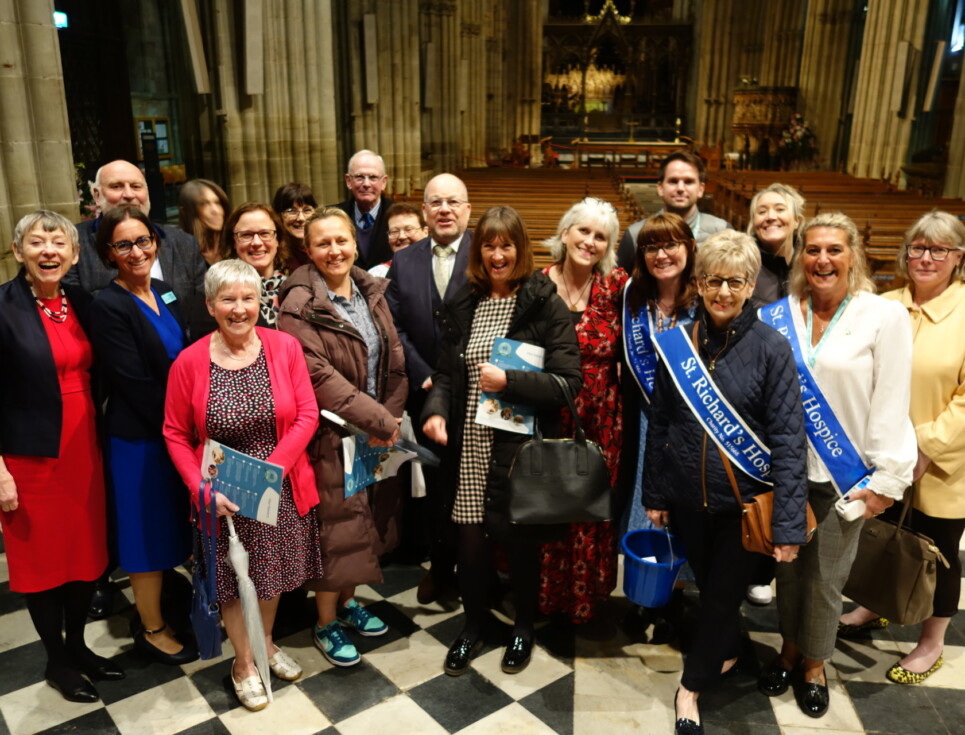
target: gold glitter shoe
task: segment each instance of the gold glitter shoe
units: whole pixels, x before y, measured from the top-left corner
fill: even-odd
[[[888,619],[880,616],[865,623],[856,625],[838,622],[837,635],[843,637],[850,637],[862,634],[867,631],[886,628],[891,623]]]
[[[894,664],[886,673],[886,677],[893,682],[898,684],[913,685],[920,684],[931,675],[941,668],[944,662],[942,653],[938,658],[935,662],[926,672],[920,673],[912,672],[904,668],[898,663]]]

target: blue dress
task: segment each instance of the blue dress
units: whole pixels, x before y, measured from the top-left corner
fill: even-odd
[[[168,454],[163,436],[150,439],[129,439],[112,436],[108,438],[107,458],[111,482],[111,504],[118,565],[129,573],[157,571],[171,568],[185,561],[191,553],[191,535],[189,496]],[[161,314],[156,314],[145,302],[131,295],[161,339],[169,358],[173,361],[184,347],[183,330],[155,290],[152,289]]]

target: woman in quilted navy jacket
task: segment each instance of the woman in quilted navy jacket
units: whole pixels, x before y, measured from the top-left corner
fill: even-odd
[[[694,272],[702,301],[693,327],[679,327],[656,338],[663,356],[656,375],[651,418],[647,434],[643,501],[650,519],[659,527],[669,523],[684,545],[700,592],[700,609],[692,646],[675,699],[676,733],[703,733],[696,701],[699,695],[736,666],[739,647],[739,610],[756,558],[742,547],[740,509],[720,450],[677,388],[667,364],[680,364],[695,352],[722,399],[729,403],[745,426],[770,452],[770,471],[755,478],[744,471],[738,459],[727,459],[743,501],[773,488],[775,497],[773,514],[774,558],[779,562],[792,560],[805,540],[806,484],[806,443],[794,362],[787,340],[759,321],[748,301],[760,269],[760,255],[751,237],[729,230],[713,235],[698,249]],[[692,370],[678,373],[681,384],[699,382],[698,373]],[[695,351],[689,352],[694,328],[697,334]],[[672,353],[675,344],[685,351]]]

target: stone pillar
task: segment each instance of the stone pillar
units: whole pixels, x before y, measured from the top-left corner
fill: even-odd
[[[15,275],[19,267],[10,251],[14,225],[24,215],[41,207],[56,211],[75,221],[80,218],[68,122],[59,43],[52,21],[53,0],[7,0],[0,5],[0,110],[0,215],[0,281],[6,281]]]
[[[953,114],[953,125],[949,148],[943,196],[950,198],[965,198],[965,143],[965,65],[963,65],[960,77],[958,91]]]
[[[487,67],[486,42],[483,31],[486,8],[485,0],[463,0],[461,7],[460,48],[459,110],[461,131],[460,150],[462,165],[476,167],[485,165],[486,155],[486,115]]]
[[[500,69],[508,81],[505,91],[506,95],[507,113],[511,115],[512,125],[509,138],[501,146],[509,146],[515,138],[522,135],[537,136],[540,131],[542,80],[542,28],[544,18],[539,0],[520,0],[507,3],[507,37],[510,45],[505,50]],[[538,159],[539,155],[538,146],[532,145],[531,154]]]
[[[458,83],[459,77],[459,5],[452,0],[420,0],[423,33],[420,37],[425,47],[425,63],[423,111],[421,117],[422,148],[431,155],[432,168],[436,173],[454,170],[460,166],[459,143]]]
[[[334,106],[335,92],[333,71],[331,0],[264,0],[263,21],[259,29],[244,28],[243,19],[236,15],[237,5],[229,0],[213,0],[212,30],[205,42],[214,91],[207,114],[217,118],[227,174],[226,189],[232,202],[239,203],[250,200],[269,201],[278,186],[294,179],[311,186],[319,202],[336,201],[342,196],[341,173],[338,163]],[[242,33],[264,33],[264,94],[247,95],[244,90]]]
[[[798,85],[798,75],[803,29],[805,0],[784,0],[779,3],[770,3],[765,6],[766,18],[763,33],[763,50],[758,78],[760,86],[777,86],[792,87]]]
[[[735,0],[708,0],[699,6],[700,10],[696,29],[697,61],[696,88],[696,117],[692,131],[682,131],[686,134],[692,134],[698,145],[715,144],[718,140],[731,138],[730,127],[733,112],[732,91],[739,82],[739,74],[750,73],[756,70],[739,68],[740,55],[743,43],[733,22],[735,11]],[[746,32],[748,24],[744,22],[738,24],[741,35]]]
[[[921,51],[928,12],[928,0],[880,0],[868,4],[868,8],[856,89],[854,112],[848,156],[848,172],[855,176],[887,179],[896,184],[901,183],[901,165],[905,163],[912,122],[917,80],[913,77],[907,92],[909,98],[906,117],[901,117],[892,107],[895,76],[900,73],[898,45],[905,40],[916,50]]]
[[[501,148],[507,145],[504,141],[511,138],[505,112],[505,78],[503,72],[503,52],[507,30],[505,18],[506,10],[504,3],[493,3],[487,16],[486,37],[485,41],[486,75],[485,85],[486,93],[486,131],[485,143],[487,155],[496,158]]]
[[[799,87],[799,108],[817,138],[819,167],[830,169],[841,131],[843,89],[846,85],[848,47],[854,15],[854,0],[809,0],[807,10],[800,68]]]

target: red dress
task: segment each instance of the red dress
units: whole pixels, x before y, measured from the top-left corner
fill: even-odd
[[[620,298],[628,276],[624,270],[617,268],[606,277],[596,274],[586,310],[576,327],[582,357],[583,387],[574,402],[587,437],[601,446],[610,473],[611,483],[616,484],[622,432],[622,416],[618,377],[621,343]],[[542,613],[563,612],[575,623],[587,622],[593,615],[597,604],[608,597],[616,584],[617,562],[615,533],[611,522],[571,524],[565,540],[544,545],[541,554],[540,609]],[[563,409],[564,435],[572,435],[573,425],[568,409]]]
[[[95,429],[95,411],[90,388],[91,346],[73,311],[69,308],[66,322],[56,323],[41,312],[41,319],[51,346],[62,395],[62,426],[58,458],[5,455],[4,460],[17,485],[19,505],[16,511],[0,513],[9,568],[10,590],[26,593],[44,591],[71,581],[93,581],[104,572],[108,564],[105,495],[102,459]],[[58,311],[61,303],[59,297],[46,302],[51,310]]]

